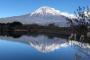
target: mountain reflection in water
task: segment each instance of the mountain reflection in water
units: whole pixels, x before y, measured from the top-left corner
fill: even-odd
[[[63,39],[55,37],[50,39],[46,36],[42,35],[40,35],[35,37],[31,36],[23,36],[19,38],[5,37],[0,37],[2,40],[16,41],[19,42],[25,43],[33,47],[39,51],[42,52],[49,52],[53,51],[62,47],[66,47],[67,45],[67,40],[65,39]]]
[[[49,38],[48,36],[44,35],[29,36],[23,35],[23,36],[16,38],[11,37],[9,36],[10,37],[6,36],[0,36],[0,40],[3,41],[1,40],[8,41],[12,41],[12,44],[14,42],[27,44],[30,48],[29,47],[28,50],[30,50],[31,51],[26,51],[28,49],[26,48],[26,49],[24,48],[20,51],[23,51],[22,53],[18,54],[20,55],[22,55],[16,58],[19,59],[20,59],[20,58],[24,60],[26,59],[29,60],[38,60],[36,59],[43,60],[51,60],[49,59],[56,60],[68,60],[66,59],[71,60],[89,60],[90,58],[90,45],[88,43],[84,43],[86,44],[80,42],[74,41],[70,41],[64,38],[56,37]],[[17,52],[18,51],[17,49],[17,47],[14,51],[15,51],[15,53],[12,53],[17,55],[19,52]],[[25,54],[25,53],[26,52],[26,54],[28,53],[28,54],[26,58],[25,55],[24,55],[24,57],[20,57],[22,56],[23,52]],[[33,55],[31,54],[36,53],[36,56],[35,54]],[[11,53],[13,52],[8,52]],[[11,47],[10,49],[12,49]],[[25,50],[24,52],[23,50]],[[8,46],[8,43],[7,44]],[[22,45],[23,47],[23,44]],[[17,50],[17,51],[16,51],[15,50]]]

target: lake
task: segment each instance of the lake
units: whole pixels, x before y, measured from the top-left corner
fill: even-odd
[[[51,38],[45,35],[30,36],[24,35],[23,36],[16,38],[15,38],[8,36],[0,36],[0,60],[90,60],[90,45],[87,43],[83,43],[75,41],[70,41],[66,39],[57,37],[51,37]]]

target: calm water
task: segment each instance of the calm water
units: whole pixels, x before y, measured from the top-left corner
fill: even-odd
[[[1,36],[0,39],[0,60],[90,60],[90,51],[89,47],[90,48],[89,44],[85,44],[81,45],[79,45],[83,43],[75,42],[73,41],[72,43],[69,41],[65,39],[57,38],[58,37],[48,38],[47,36],[41,35],[36,36],[32,37],[34,36],[23,36],[18,38],[6,37]]]

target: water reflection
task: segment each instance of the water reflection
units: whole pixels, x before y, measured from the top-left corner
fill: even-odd
[[[64,39],[57,38],[49,39],[45,36],[39,36],[35,38],[30,38],[33,39],[29,41],[30,45],[36,49],[41,52],[50,52],[60,48],[68,46],[66,44],[66,40]]]
[[[18,52],[15,53],[18,53],[23,50],[23,52],[18,55],[20,55],[24,53],[25,54],[26,51],[27,55],[22,57],[22,56],[17,57],[17,59],[20,58],[26,60],[24,59],[31,60],[38,60],[36,59],[43,60],[51,60],[49,59],[56,60],[89,60],[90,58],[90,45],[88,43],[84,43],[76,41],[66,39],[66,36],[65,38],[63,37],[64,38],[60,37],[48,37],[48,34],[47,36],[45,35],[40,34],[38,35],[24,35],[20,37],[16,38],[15,38],[11,36],[0,36],[0,40],[11,41],[13,42],[11,43],[15,42],[24,43],[24,44],[20,44],[23,46],[25,43],[27,45],[28,45],[29,48],[23,48],[19,50],[19,51],[17,50]],[[7,45],[12,44],[10,43],[8,44],[7,42]],[[8,49],[12,49],[11,47]],[[27,46],[25,46],[23,47],[28,47]],[[14,49],[16,50],[17,49],[18,48]],[[11,53],[13,52],[8,52]],[[14,46],[13,44],[12,46]],[[14,52],[13,54],[15,54]],[[24,51],[25,49],[25,52]],[[26,57],[27,56],[29,57]]]
[[[50,52],[60,48],[68,46],[67,45],[67,40],[66,39],[56,38],[58,37],[51,38],[51,39],[46,36],[42,35],[40,35],[35,37],[31,36],[23,36],[19,38],[5,37],[0,37],[2,40],[7,40],[20,42],[25,43],[31,46],[41,52]]]

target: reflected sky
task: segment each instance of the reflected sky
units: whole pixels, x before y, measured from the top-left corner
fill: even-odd
[[[30,46],[29,45],[23,44],[22,43],[14,43],[14,42],[0,41],[0,59],[4,60],[3,59],[6,59],[7,60],[7,59],[11,59],[12,60],[13,59],[13,60],[16,60],[19,59],[19,60],[22,59],[22,60],[24,59],[25,60],[27,59],[27,60],[30,60],[31,59],[31,60],[36,60],[39,59],[39,60],[46,60],[46,59],[49,60],[49,59],[52,59],[52,60],[64,59],[64,60],[69,59],[69,60],[72,60],[74,56],[72,56],[73,55],[75,54],[75,52],[74,49],[71,49],[71,47],[68,47],[68,48],[62,48],[62,49],[58,49],[53,52],[49,52],[49,53],[42,53],[33,48]],[[67,51],[73,51],[71,53]],[[68,53],[70,56],[68,56]],[[4,46],[2,47],[2,46]],[[73,52],[73,53],[72,53]],[[71,56],[72,56],[72,57]]]
[[[66,39],[56,38],[58,37],[51,38],[47,38],[49,37],[42,35],[40,35],[35,37],[31,36],[23,36],[19,38],[16,39],[11,37],[0,37],[0,60],[51,60],[49,59],[54,60],[76,60],[74,59],[89,60],[90,58],[89,54],[88,56],[82,52],[80,52],[82,49],[78,47],[78,48],[74,45],[70,46],[72,45],[68,45],[68,41]]]

